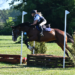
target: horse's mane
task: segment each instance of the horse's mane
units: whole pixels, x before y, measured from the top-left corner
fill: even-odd
[[[14,26],[16,28],[20,26],[21,27],[26,26],[30,26],[31,23],[29,22],[25,22],[23,23],[22,23],[18,25]]]

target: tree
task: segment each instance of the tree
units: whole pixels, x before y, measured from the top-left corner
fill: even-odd
[[[7,19],[5,24],[4,25],[5,30],[4,28],[5,35],[6,34],[11,34],[12,30],[11,32],[11,25],[14,26],[14,24],[13,19],[15,19],[11,17],[7,17],[9,18]]]
[[[17,18],[21,13],[19,10],[15,10],[11,8],[11,9],[4,10],[0,10],[0,34],[4,35],[7,34],[7,35],[11,34],[11,26],[19,24],[17,22],[16,24]]]

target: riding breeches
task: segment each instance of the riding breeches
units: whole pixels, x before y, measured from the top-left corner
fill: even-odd
[[[41,26],[45,25],[47,22],[45,19],[44,21],[39,24]]]

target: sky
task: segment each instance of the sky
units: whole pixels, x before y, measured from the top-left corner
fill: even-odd
[[[7,9],[11,8],[10,7],[9,2],[10,4],[12,0],[7,0],[9,1],[4,0],[0,0],[0,10]],[[14,5],[18,4],[19,3],[21,2],[15,2]]]

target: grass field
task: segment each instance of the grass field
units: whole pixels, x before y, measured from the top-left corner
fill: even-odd
[[[13,64],[15,65],[10,64],[0,63],[0,75],[75,75],[75,68],[65,68],[67,69],[59,68],[52,68],[38,67],[30,67],[24,64],[23,65],[17,64],[18,65]],[[19,44],[14,44],[16,43],[12,41],[12,37],[10,36],[0,36],[0,54],[20,54],[21,49],[21,45]],[[47,54],[52,55],[56,55],[63,56],[63,52],[59,46],[56,45],[58,44],[52,43],[46,43],[47,49],[46,55]],[[32,53],[27,49],[25,45],[23,43],[23,57],[27,57],[27,53],[28,54]],[[70,42],[68,45],[71,46]]]

